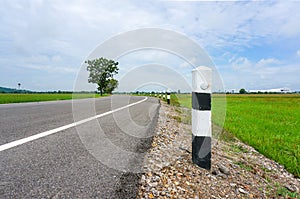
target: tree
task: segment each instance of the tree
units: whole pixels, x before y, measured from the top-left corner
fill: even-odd
[[[119,69],[117,66],[118,62],[101,57],[101,58],[90,60],[85,61],[86,64],[88,64],[87,69],[90,73],[88,78],[88,82],[90,83],[94,83],[98,85],[98,89],[100,92],[101,96],[102,96],[104,92],[110,91],[110,94],[117,86],[117,80],[113,79],[113,75],[117,74]],[[107,89],[109,85],[110,89]]]
[[[242,94],[246,94],[248,92],[243,88],[239,90],[239,93]]]
[[[105,92],[111,94],[114,89],[118,87],[118,81],[115,79],[109,79],[108,82],[107,86],[105,90]]]

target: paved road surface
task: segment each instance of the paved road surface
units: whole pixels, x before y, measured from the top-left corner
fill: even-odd
[[[134,198],[139,175],[129,171],[137,171],[141,164],[144,152],[150,147],[152,133],[157,120],[157,112],[159,105],[157,99],[149,98],[132,106],[81,124],[33,141],[4,150],[0,151],[0,198],[130,198]],[[102,98],[71,101],[66,101],[31,103],[0,105],[0,147],[8,143],[73,123],[90,117],[108,112],[145,99],[144,97],[114,96]]]

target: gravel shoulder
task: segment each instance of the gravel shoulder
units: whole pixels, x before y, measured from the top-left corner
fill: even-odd
[[[300,180],[285,170],[283,166],[267,158],[251,147],[234,138],[228,139],[214,139],[212,151],[212,169],[209,171],[200,168],[192,163],[191,150],[192,137],[191,130],[191,125],[184,122],[183,112],[180,108],[169,106],[163,102],[159,111],[159,118],[152,144],[144,161],[143,172],[139,183],[138,198],[239,198],[299,198]]]

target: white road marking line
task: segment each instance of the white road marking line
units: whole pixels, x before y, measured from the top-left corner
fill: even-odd
[[[118,108],[101,114],[88,118],[63,126],[50,130],[37,134],[21,139],[4,144],[0,146],[0,152],[14,147],[40,138],[45,137],[52,134],[71,128],[76,126],[90,121],[96,119],[110,114],[124,109],[138,104],[143,102],[147,100],[148,98],[149,97],[145,97],[145,99],[139,101],[125,106],[123,107]]]

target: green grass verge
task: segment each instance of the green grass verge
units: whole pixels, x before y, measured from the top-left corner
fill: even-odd
[[[251,95],[226,95],[226,118],[224,126],[225,130],[231,133],[244,142],[252,146],[261,153],[268,157],[285,166],[285,168],[296,176],[300,177],[300,101],[300,95],[294,94],[276,94],[272,95],[255,94]],[[218,107],[222,104],[222,99],[217,97],[212,97],[212,106],[213,122],[217,124],[222,122],[222,115],[218,117],[219,113]],[[181,95],[176,95],[181,106],[191,107],[191,94],[183,94]]]
[[[62,100],[78,99],[89,98],[99,97],[100,96],[99,94],[89,93],[78,93],[74,94],[74,95],[70,93],[66,94],[65,93],[61,94],[55,94],[43,93],[39,94],[35,93],[33,94],[0,94],[0,104],[14,103],[31,102],[49,101]],[[106,96],[108,95],[103,95]]]

